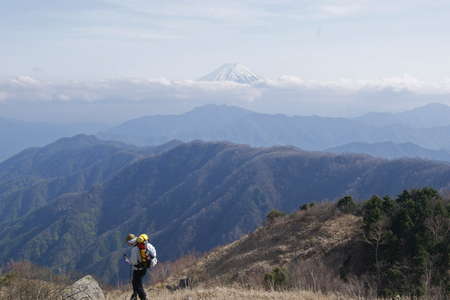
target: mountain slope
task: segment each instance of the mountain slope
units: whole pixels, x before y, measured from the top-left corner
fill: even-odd
[[[169,149],[164,146],[152,148],[140,148],[116,142],[102,141],[93,136],[79,135],[73,137],[61,139],[44,147],[27,149],[0,164],[0,223],[10,221],[50,202],[57,197],[65,193],[80,192],[89,189],[93,186],[104,182],[111,178],[123,168],[138,159]]]
[[[253,230],[262,223],[268,211],[275,208],[291,212],[304,202],[330,200],[349,194],[359,198],[366,198],[373,194],[396,194],[404,189],[426,186],[447,190],[450,186],[450,169],[448,165],[418,160],[402,160],[388,161],[360,155],[337,155],[305,152],[289,147],[255,148],[225,143],[212,143],[194,142],[182,145],[158,155],[139,160],[125,168],[101,186],[96,186],[87,192],[63,195],[49,205],[40,208],[0,229],[0,264],[12,258],[24,258],[49,266],[95,274],[111,282],[127,277],[127,269],[118,263],[124,250],[123,236],[130,232],[148,232],[158,249],[161,260],[173,259],[192,251],[206,251],[218,245],[230,242]]]
[[[408,111],[396,113],[369,113],[355,119],[368,125],[380,127],[399,125],[418,128],[446,127],[450,126],[450,106],[444,104],[432,103]]]
[[[396,143],[413,143],[431,149],[450,149],[450,127],[418,128],[411,128],[400,125],[394,125],[387,127],[380,127],[369,125],[357,120],[340,118],[332,118],[312,116],[299,116],[291,117],[283,115],[272,115],[253,112],[236,107],[208,105],[201,107],[182,115],[150,116],[129,121],[98,135],[104,138],[118,140],[139,145],[148,145],[164,143],[172,139],[176,139],[187,142],[198,139],[212,141],[228,141],[256,146],[291,145],[308,150],[323,150],[345,144],[358,142],[365,143],[377,143],[389,141]]]
[[[233,140],[233,134],[239,132],[235,127],[237,122],[248,115],[255,114],[254,112],[231,106],[225,106],[207,105],[193,110],[190,112],[180,115],[161,115],[144,117],[128,121],[114,128],[99,134],[101,138],[119,140],[138,145],[152,145],[164,143],[170,140],[175,139],[185,141],[190,141],[198,139],[211,140]],[[229,131],[232,131],[230,136]]]
[[[264,274],[271,271],[276,267],[286,267],[295,262],[300,262],[305,266],[312,262],[328,263],[329,272],[335,272],[334,277],[338,273],[346,258],[352,254],[349,250],[355,251],[355,240],[361,236],[361,218],[356,216],[337,213],[333,204],[322,204],[304,211],[298,211],[288,217],[281,217],[234,242],[214,249],[179,274],[175,274],[167,281],[172,282],[178,278],[190,278],[198,284],[207,286],[219,284],[231,284],[242,281],[249,280],[260,282]]]
[[[349,197],[343,198],[336,203],[329,203],[304,206],[293,214],[285,215],[269,213],[266,225],[231,244],[215,249],[188,268],[181,278],[191,278],[197,285],[201,283],[207,286],[240,284],[251,287],[262,286],[269,288],[304,288],[323,291],[348,292],[357,290],[368,298],[368,294],[376,290],[376,294],[384,298],[397,295],[404,296],[424,296],[430,299],[448,299],[448,287],[450,264],[448,258],[450,247],[449,230],[449,199],[442,198],[435,190],[428,188],[403,191],[398,197],[373,197],[357,204]],[[434,279],[431,283],[424,274],[428,274]],[[422,288],[428,284],[428,289]]]
[[[78,134],[93,134],[99,131],[107,129],[105,125],[95,124],[54,124],[48,123],[26,122],[6,119],[0,117],[0,143],[2,146],[0,149],[0,162],[25,149],[31,147],[36,147],[45,145],[52,142],[57,139],[68,136],[72,136]]]

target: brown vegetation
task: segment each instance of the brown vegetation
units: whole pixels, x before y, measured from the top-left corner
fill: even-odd
[[[221,283],[226,282],[239,282],[241,277],[243,282],[248,283],[248,279],[253,274],[263,274],[278,266],[287,266],[295,262],[304,263],[309,260],[329,254],[334,254],[332,250],[343,247],[359,234],[360,218],[355,216],[337,213],[333,204],[319,204],[307,210],[297,212],[287,217],[276,219],[268,225],[260,228],[254,232],[233,243],[210,252],[193,267],[185,272],[199,282],[206,282],[217,281]]]
[[[167,300],[206,300],[210,299],[225,300],[233,299],[234,300],[339,300],[346,299],[350,300],[358,298],[353,298],[334,293],[325,295],[325,294],[306,291],[268,291],[252,289],[245,289],[226,287],[215,287],[211,288],[197,288],[190,290],[180,290],[173,292],[166,290],[151,290],[147,292],[150,299]],[[131,293],[115,291],[107,294],[106,299],[109,300],[119,300],[129,299]]]
[[[368,282],[343,275],[349,268],[356,271],[358,267],[353,261],[349,262],[349,256],[361,255],[357,250],[361,232],[361,218],[356,216],[339,212],[333,203],[321,203],[296,212],[290,215],[278,218],[270,218],[267,225],[231,244],[217,248],[180,272],[176,272],[168,277],[166,283],[176,284],[179,278],[189,277],[195,287],[227,286],[245,290],[298,291],[293,293],[303,293],[307,291],[315,293],[316,297],[322,293],[331,295],[336,293],[350,297],[370,297],[375,293]],[[258,296],[254,299],[272,299],[271,293],[265,294],[261,292],[262,298]],[[291,299],[287,291],[285,299]]]
[[[27,262],[15,262],[8,265],[0,277],[0,299],[9,300],[17,299],[24,300],[34,299],[35,300],[44,300],[61,299],[61,292],[67,287],[69,282],[67,277],[54,275],[49,269],[37,266]]]
[[[179,274],[185,269],[190,267],[195,264],[195,262],[199,259],[199,255],[195,253],[191,253],[178,259],[178,260],[171,262],[158,263],[158,264],[155,268],[151,269],[151,283],[155,285],[163,284],[166,279],[175,274]]]

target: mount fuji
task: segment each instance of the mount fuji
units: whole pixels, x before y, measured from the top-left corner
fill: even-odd
[[[254,73],[250,69],[243,65],[236,63],[228,63],[230,64],[225,64],[220,67],[212,72],[203,77],[198,80],[203,81],[228,81],[235,82],[243,84],[250,84],[257,81],[264,79]]]

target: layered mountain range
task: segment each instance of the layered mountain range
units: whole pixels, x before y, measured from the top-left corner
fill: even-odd
[[[351,143],[326,149],[326,151],[334,153],[362,153],[377,157],[381,157],[389,159],[410,158],[418,158],[450,162],[450,151],[444,150],[433,150],[418,146],[412,143],[403,143],[382,142],[378,143]]]
[[[450,106],[438,103],[430,103],[430,104],[407,111],[396,113],[368,113],[362,116],[355,118],[355,120],[359,121],[372,126],[382,127],[398,125],[403,126],[417,128],[445,127],[450,125]]]
[[[448,160],[450,147],[450,107],[436,103],[410,111],[397,114],[371,114],[354,119],[320,117],[316,116],[294,116],[262,114],[236,107],[211,105],[197,108],[190,112],[180,115],[161,115],[144,117],[129,121],[100,134],[101,137],[118,140],[139,145],[149,145],[163,143],[173,139],[188,141],[199,139],[211,141],[228,141],[256,146],[291,145],[308,150],[347,152],[374,154],[385,158],[410,157],[418,157],[427,159]],[[417,118],[420,122],[413,123]],[[354,147],[356,142],[360,147]],[[377,147],[376,151],[369,150]],[[420,123],[424,127],[417,127]]]
[[[212,141],[228,141],[256,146],[292,145],[308,150],[365,153],[386,158],[411,157],[448,161],[448,154],[450,150],[450,107],[442,104],[428,104],[430,105],[399,113],[372,113],[356,118],[334,118],[314,116],[294,116],[263,114],[247,110],[239,107],[210,105],[199,107],[182,115],[154,115],[131,120],[108,129],[104,126],[84,124],[73,125],[30,123],[0,119],[0,140],[2,144],[0,151],[0,161],[28,147],[45,145],[59,138],[80,133],[98,133],[99,137],[110,140],[116,140],[141,146],[158,145],[174,139],[186,142],[198,139]]]
[[[0,117],[0,161],[8,158],[26,148],[33,147],[43,146],[52,142],[60,138],[71,136],[78,134],[93,134],[101,130],[105,130],[107,126],[99,124],[80,123],[78,124],[55,124],[50,122],[46,123],[36,122],[27,122],[3,118]]]
[[[306,202],[333,200],[346,195],[352,195],[357,198],[367,198],[373,194],[394,195],[406,189],[430,186],[443,191],[450,188],[450,168],[447,164],[415,159],[385,160],[363,155],[337,155],[326,153],[308,152],[292,147],[278,147],[260,148],[221,142],[197,142],[183,143],[175,142],[156,148],[140,148],[119,143],[102,141],[90,136],[77,136],[56,142],[43,148],[27,150],[0,165],[0,193],[2,201],[2,226],[0,230],[0,265],[12,259],[18,260],[25,259],[60,270],[76,270],[83,273],[92,273],[111,283],[122,280],[128,276],[127,267],[119,262],[126,248],[123,238],[128,232],[149,233],[162,261],[173,259],[193,251],[206,251],[217,246],[237,239],[262,224],[267,213],[273,209],[293,211]]]

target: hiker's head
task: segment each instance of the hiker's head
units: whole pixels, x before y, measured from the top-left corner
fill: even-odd
[[[145,234],[141,234],[141,236],[140,234],[138,238],[137,236],[136,242],[139,244],[145,243],[145,242],[149,240],[148,236]]]
[[[126,240],[129,246],[133,246],[137,243],[136,242],[137,239],[135,235],[130,233],[129,235],[128,233]]]
[[[143,239],[144,241],[148,241],[149,240],[149,236],[146,234],[141,234],[139,237]]]

